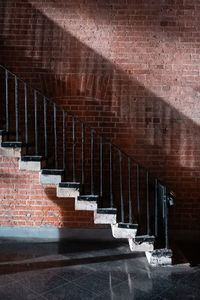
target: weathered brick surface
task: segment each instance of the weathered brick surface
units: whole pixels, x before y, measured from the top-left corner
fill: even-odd
[[[32,171],[25,171],[19,170],[17,158],[0,157],[0,193],[1,197],[0,206],[0,222],[1,226],[41,226],[50,225],[60,227],[89,227],[93,226],[93,213],[84,211],[75,211],[74,206],[74,198],[56,198],[56,187],[52,186],[42,186],[39,182],[39,176],[38,172]]]
[[[176,193],[176,205],[171,212],[170,226],[174,228],[187,228],[200,229],[200,136],[199,132],[200,112],[199,96],[200,68],[200,29],[199,25],[200,5],[199,0],[166,0],[160,1],[134,0],[63,0],[53,1],[1,0],[0,5],[0,62],[27,80],[34,86],[42,90],[48,95],[54,97],[56,101],[96,128],[140,161],[165,180]]]

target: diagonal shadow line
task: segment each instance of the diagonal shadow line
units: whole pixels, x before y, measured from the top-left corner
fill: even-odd
[[[197,152],[199,147],[199,142],[196,138],[199,126],[167,103],[163,99],[158,97],[153,93],[149,91],[135,79],[130,79],[124,71],[112,64],[93,50],[89,48],[79,41],[69,33],[65,32],[54,23],[35,9],[30,3],[26,2],[29,8],[42,18],[42,29],[43,37],[40,46],[42,50],[45,45],[44,38],[47,28],[53,31],[58,30],[60,34],[64,36],[62,42],[69,41],[73,44],[78,44],[78,57],[82,52],[81,48],[89,52],[94,58],[93,67],[89,68],[87,64],[84,70],[87,73],[91,73],[94,78],[95,74],[95,62],[105,66],[104,73],[111,76],[109,83],[108,92],[104,98],[109,106],[109,118],[114,117],[113,110],[112,94],[118,93],[121,98],[121,110],[117,118],[117,122],[122,124],[121,130],[125,135],[125,129],[128,129],[128,135],[132,134],[136,140],[135,144],[129,142],[126,146],[121,145],[131,154],[135,154],[143,160],[145,155],[149,157],[150,152],[155,153],[159,152],[160,166],[152,166],[152,168],[156,168],[160,174],[168,180],[174,186],[178,196],[177,211],[180,211],[182,207],[182,200],[188,199],[197,200],[196,196],[191,196],[193,190],[196,194],[199,190],[199,179],[194,177],[190,171],[198,172],[198,158],[194,158],[193,167],[182,166],[179,157],[174,155],[174,148],[177,153],[181,152],[182,142],[188,136],[185,132],[185,128],[189,128],[193,137],[192,141],[188,141],[186,147],[190,147],[192,151]],[[48,78],[45,73],[50,74],[52,86],[54,91],[56,83],[61,86],[66,84],[61,72],[61,77],[54,64],[62,62],[62,58],[54,63],[49,63],[46,68],[43,66],[44,60],[43,54],[38,58],[27,56],[27,50],[26,46],[19,46],[17,50],[15,46],[6,46],[6,43],[1,53],[6,55],[16,53],[15,59],[19,60],[18,68],[25,78],[29,76],[26,72],[28,68],[32,68],[35,79],[39,73],[42,79],[40,83],[36,82],[45,90],[45,82]],[[141,105],[139,100],[134,104],[130,103],[133,95],[140,100],[144,98],[150,99],[150,103],[157,102],[161,108],[159,116],[161,120],[158,126],[156,119],[153,128],[154,132],[150,139],[148,135],[149,124],[152,125],[152,119],[157,118],[156,111],[153,111],[152,117],[148,119],[148,113],[145,111],[140,112],[139,108],[143,105],[147,110],[151,104],[144,100]],[[116,72],[120,74],[118,79],[125,83],[128,92],[127,99],[123,100],[123,90],[117,90],[113,89],[111,82]],[[181,174],[185,172],[188,175],[181,175],[177,176],[175,172],[170,179],[170,169],[171,165]],[[140,134],[140,125],[146,128],[147,133],[143,134],[140,142],[136,134]],[[75,80],[71,77],[70,88],[70,95],[76,97],[73,84]],[[97,99],[97,92],[93,91],[90,93],[86,91],[85,95]],[[120,146],[120,134],[116,132],[112,136]],[[138,119],[142,118],[144,120],[139,124],[131,119],[134,113]],[[17,65],[13,64],[13,56],[9,59],[4,60],[14,68]],[[51,40],[49,43],[49,49],[53,48],[55,41]],[[164,150],[169,141],[170,146],[168,153]],[[76,72],[80,72],[78,65],[74,67]],[[182,179],[184,186],[184,192],[179,179]],[[48,52],[51,60],[53,58],[50,49]],[[95,109],[95,102],[90,106],[94,108],[91,115]],[[127,122],[126,118],[126,114],[131,117]],[[37,28],[35,24],[34,33],[36,35]],[[133,93],[136,88],[139,95]],[[170,122],[179,118],[179,122]],[[104,104],[99,104],[103,111]],[[104,72],[100,72],[100,77],[102,77]],[[151,166],[151,161],[145,162]],[[34,46],[36,51],[40,47]],[[93,86],[95,81],[90,78],[87,81],[93,80]],[[154,164],[157,159],[154,155]],[[179,222],[174,220],[179,227]],[[22,37],[28,37],[27,33]],[[85,87],[92,85],[87,83]],[[140,143],[144,143],[142,149]],[[73,64],[71,64],[70,68],[73,68]],[[4,59],[4,55],[2,55],[2,60]],[[64,92],[61,87],[60,91]],[[85,104],[85,112],[87,108]],[[168,132],[168,136],[164,133]],[[6,13],[6,8],[3,12]],[[65,103],[66,107],[69,104]],[[167,115],[171,116],[168,119]],[[10,31],[12,34],[12,27]],[[26,69],[24,65],[28,66]]]
[[[52,261],[44,262],[31,262],[14,264],[14,263],[10,264],[6,264],[0,265],[0,275],[4,275],[9,274],[20,272],[25,272],[38,270],[42,270],[52,268],[50,269],[61,267],[67,267],[74,266],[91,264],[115,261],[119,261],[129,259],[136,259],[143,256],[143,253],[135,253],[131,254],[124,254],[108,256],[89,257],[83,258],[77,258],[75,259],[71,258],[67,260]]]

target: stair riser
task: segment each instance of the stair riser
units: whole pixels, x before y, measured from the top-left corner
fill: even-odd
[[[76,198],[78,197],[80,193],[79,194],[79,189],[75,188],[64,188],[57,186],[57,197],[62,198]]]
[[[129,242],[129,246],[131,251],[141,252],[152,251],[154,250],[154,246],[153,243],[148,242],[144,242],[140,244],[138,243],[136,243],[132,240],[134,239],[130,239],[128,240]]]
[[[85,201],[77,200],[76,198],[75,205],[75,209],[78,210],[94,211],[97,209],[97,202],[91,201]]]
[[[116,214],[99,214],[95,212],[94,213],[94,224],[116,224]]]
[[[39,180],[42,185],[55,185],[59,184],[62,180],[62,176],[60,175],[51,175],[41,174],[41,171],[39,175]]]
[[[0,147],[0,156],[6,157],[10,157],[19,158],[24,154],[25,154],[25,149],[21,148],[12,148],[4,147]]]
[[[42,161],[21,161],[20,159],[19,164],[19,169],[22,170],[36,171],[40,171],[43,168],[45,168],[46,162],[44,161],[40,162]]]
[[[118,238],[127,239],[131,238],[135,238],[137,231],[137,229],[120,228],[119,229],[118,224],[114,224],[116,225],[111,225],[111,226],[113,237]]]

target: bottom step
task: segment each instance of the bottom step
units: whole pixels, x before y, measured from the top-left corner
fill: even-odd
[[[146,251],[145,253],[148,261],[150,265],[155,266],[170,266],[172,263],[172,256],[173,254],[171,249],[157,249],[153,251]]]

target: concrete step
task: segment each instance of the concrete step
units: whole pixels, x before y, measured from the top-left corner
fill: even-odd
[[[37,156],[25,155],[27,156],[22,156],[20,160],[19,161],[19,169],[22,170],[40,171],[41,169],[45,167],[46,163],[45,157],[41,156]]]
[[[136,236],[134,239],[130,238],[128,239],[129,243],[130,250],[133,251],[140,251],[144,252],[149,251],[153,251],[154,249],[154,244],[155,238],[156,237],[147,235],[143,235],[141,236]]]
[[[75,201],[75,209],[78,210],[82,210],[93,211],[97,210],[97,205],[98,195],[81,195],[80,197],[79,195]]]
[[[17,141],[8,141],[4,142],[1,142],[0,152],[0,156],[10,157],[14,157],[19,158],[24,154],[25,154],[26,148],[24,143]]]
[[[147,251],[145,252],[148,262],[153,266],[170,266],[172,263],[172,257],[173,253],[171,249],[167,249],[165,248],[163,249],[156,249],[152,251]]]
[[[123,238],[127,239],[131,238],[135,238],[137,232],[138,224],[122,223],[118,223],[116,224],[112,224],[111,226],[113,237],[118,238]]]
[[[99,208],[95,211],[94,212],[94,224],[116,224],[117,213],[117,209],[113,208]]]
[[[64,174],[64,170],[60,169],[42,169],[39,174],[39,179],[41,184],[46,185],[55,185],[59,184],[62,180],[62,178]]]
[[[76,198],[80,195],[79,194],[80,183],[74,182],[60,182],[57,186],[57,197],[62,198],[64,197],[69,198]]]

